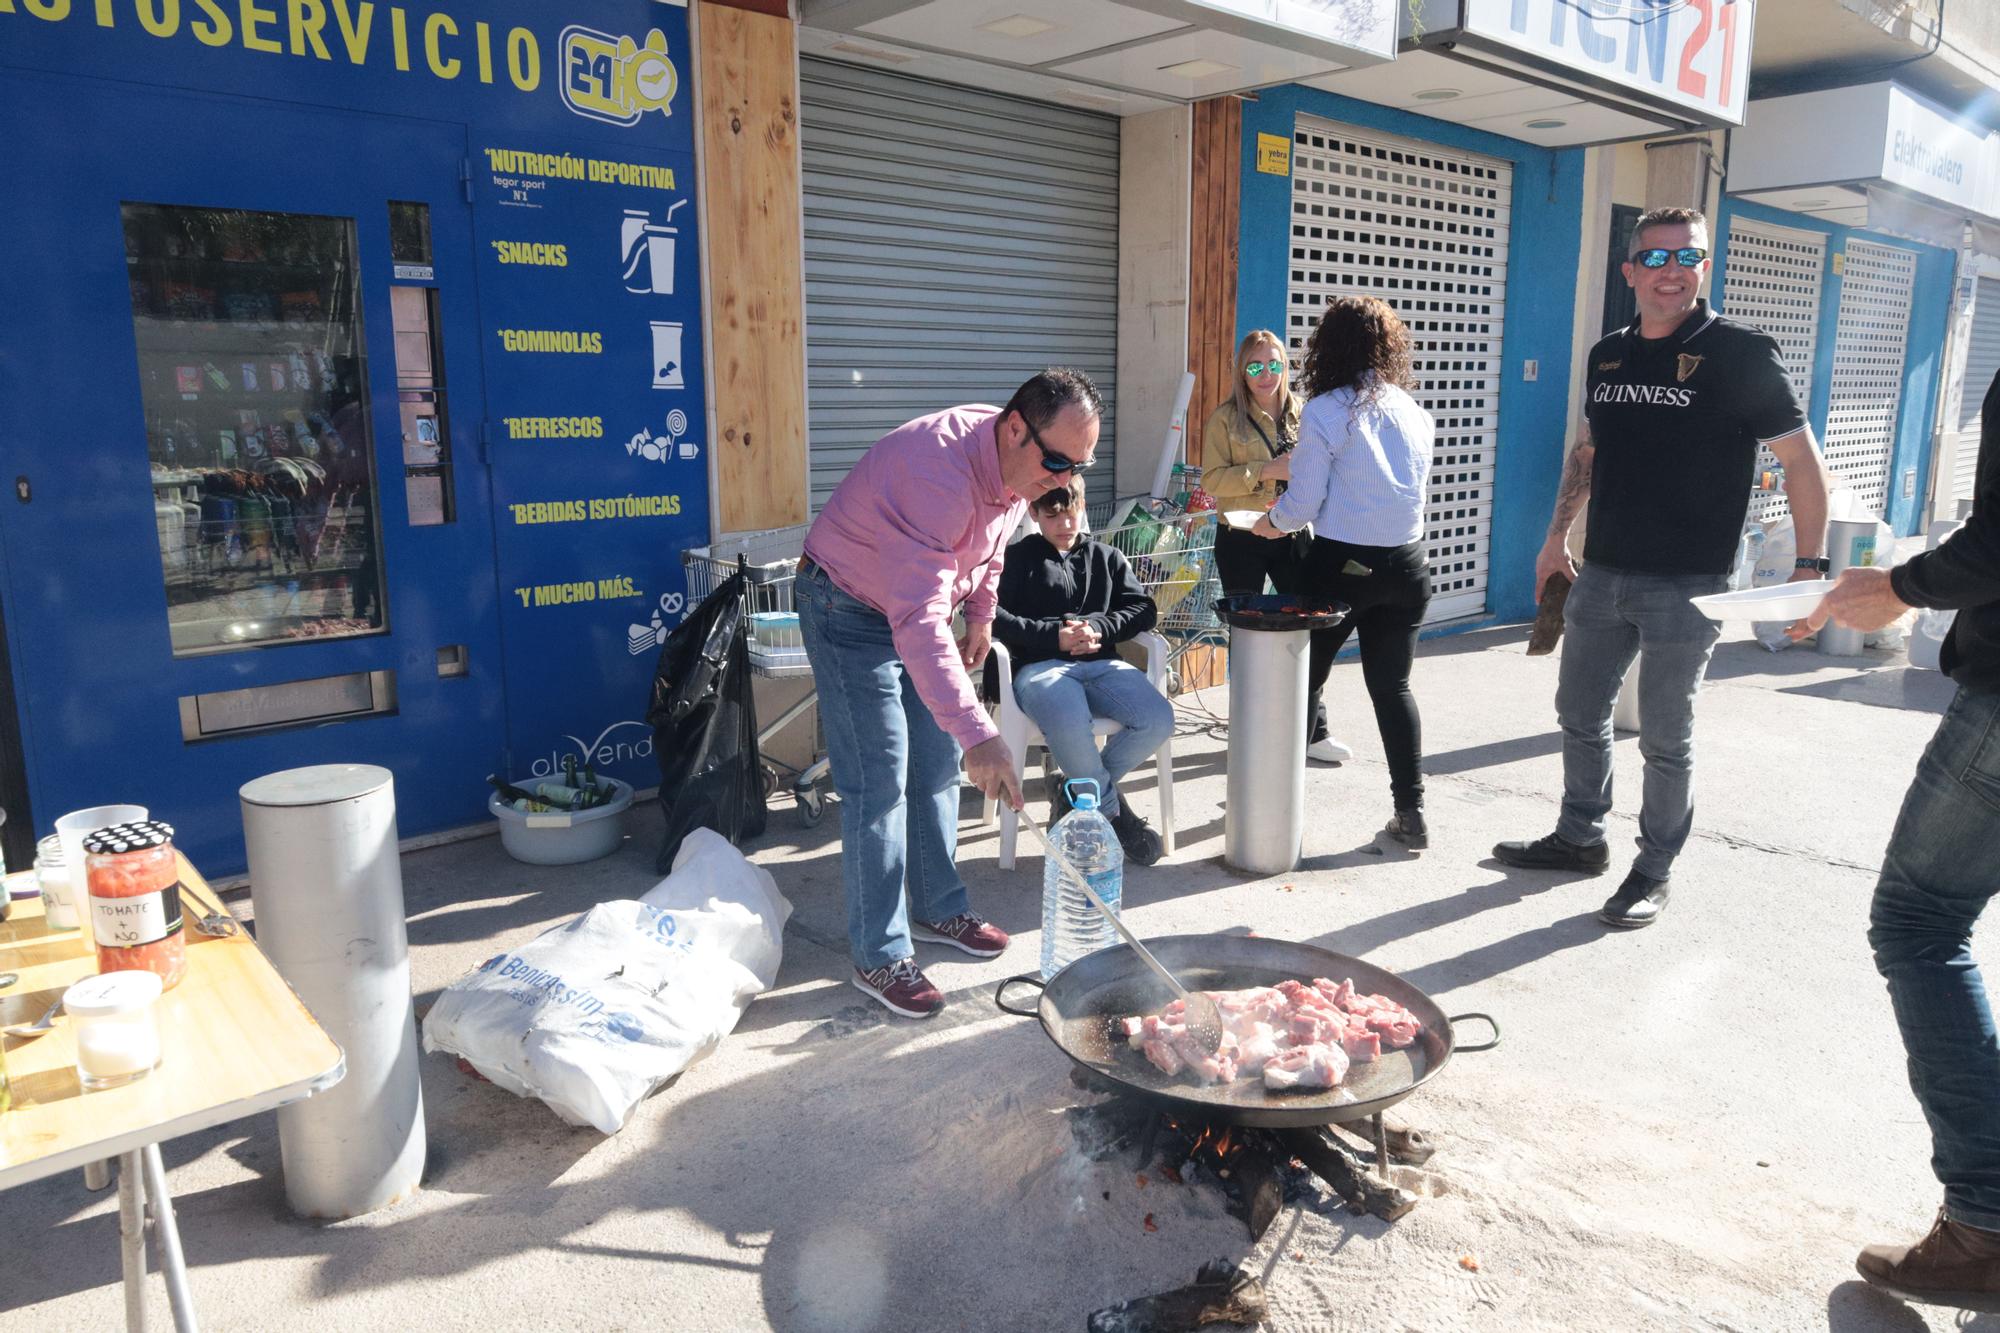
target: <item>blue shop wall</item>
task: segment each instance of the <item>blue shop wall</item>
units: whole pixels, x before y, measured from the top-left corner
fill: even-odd
[[[1826,234],[1827,266],[1823,272],[1818,334],[1808,416],[1816,438],[1823,442],[1829,414],[1842,278],[1833,268],[1832,257],[1844,253],[1851,237],[1914,252],[1917,264],[1888,487],[1886,520],[1900,537],[1917,533],[1926,507],[1939,378],[1949,322],[1954,256],[1947,250],[1879,232],[1833,224],[1811,216],[1726,196],[1719,215],[1710,292],[1719,305],[1726,280],[1727,235],[1736,217]],[[1904,496],[1901,478],[1913,468],[1917,477],[1914,495]]]
[[[0,3],[0,124],[13,129],[10,163],[34,196],[0,215],[0,248],[22,260],[0,271],[0,475],[22,479],[0,517],[0,581],[31,808],[7,813],[45,833],[62,812],[99,803],[136,802],[177,826],[177,845],[211,875],[245,867],[237,788],[263,773],[321,763],[377,763],[395,773],[399,831],[406,837],[486,820],[486,773],[547,777],[570,759],[642,787],[659,781],[646,712],[658,644],[687,610],[681,552],[710,536],[688,9],[654,0],[442,0],[420,12],[400,7]],[[279,641],[255,623],[254,648],[174,642],[173,565],[146,473],[162,432],[144,386],[164,328],[178,341],[164,371],[190,417],[263,391],[218,351],[255,323],[258,337],[291,337],[186,280],[198,309],[144,313],[120,218],[124,205],[339,220],[356,238],[350,272],[367,370],[339,393],[366,408],[374,485],[359,514],[378,536],[386,621],[378,633]],[[395,338],[392,300],[412,285],[436,293],[457,521],[426,524],[406,489],[398,374],[427,360]],[[184,740],[181,701],[286,687],[377,672],[395,674],[395,712]],[[390,200],[428,208],[434,262],[391,265]],[[264,254],[186,255],[226,296],[236,265],[287,266]],[[331,578],[309,563],[283,570],[292,590]]]
[[[1507,160],[1514,171],[1486,612],[1480,623],[1531,619],[1534,613],[1533,565],[1548,523],[1566,445],[1577,257],[1583,252],[1582,215],[1583,149],[1546,150],[1515,140],[1297,85],[1263,90],[1256,101],[1244,103],[1237,320],[1238,336],[1255,327],[1286,327],[1291,211],[1290,178],[1257,171],[1256,135],[1261,132],[1291,140],[1297,115],[1302,113]],[[1523,381],[1523,362],[1539,361],[1538,380]]]

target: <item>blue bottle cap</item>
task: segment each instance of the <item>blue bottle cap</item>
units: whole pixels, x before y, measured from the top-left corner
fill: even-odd
[[[1098,809],[1099,801],[1098,785],[1094,780],[1084,779],[1072,779],[1065,782],[1064,786],[1074,808],[1084,810]]]

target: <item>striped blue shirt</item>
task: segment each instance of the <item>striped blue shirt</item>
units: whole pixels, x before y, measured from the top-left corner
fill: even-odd
[[[1344,388],[1314,397],[1302,411],[1299,442],[1292,453],[1289,486],[1269,513],[1275,527],[1293,532],[1310,523],[1318,536],[1360,545],[1396,547],[1423,537],[1427,478],[1432,460],[1435,420],[1402,388],[1390,385],[1377,387],[1371,400],[1357,404],[1356,389]]]

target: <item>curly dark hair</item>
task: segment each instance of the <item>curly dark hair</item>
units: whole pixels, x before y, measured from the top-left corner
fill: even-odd
[[[1372,371],[1374,385],[1392,384],[1407,389],[1413,386],[1410,333],[1388,304],[1374,297],[1336,296],[1326,302],[1321,320],[1310,339],[1305,352],[1300,388],[1308,399],[1343,388],[1364,388]]]

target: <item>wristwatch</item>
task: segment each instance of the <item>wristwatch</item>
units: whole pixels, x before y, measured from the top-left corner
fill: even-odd
[[[1794,564],[1795,570],[1810,570],[1822,573],[1830,572],[1830,560],[1825,557],[1798,557]]]

